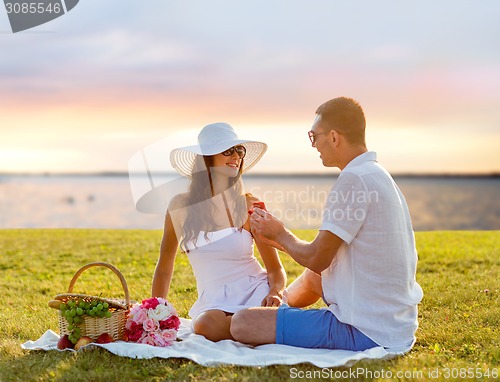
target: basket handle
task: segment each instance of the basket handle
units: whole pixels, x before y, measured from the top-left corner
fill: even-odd
[[[108,263],[102,262],[94,262],[85,265],[78,270],[73,277],[71,281],[68,289],[68,293],[72,293],[75,284],[79,276],[87,269],[92,267],[99,266],[105,267],[113,271],[117,275],[121,282],[123,290],[124,290],[125,298],[127,306],[130,306],[130,297],[128,287],[125,279],[121,272],[117,268],[112,265]]]

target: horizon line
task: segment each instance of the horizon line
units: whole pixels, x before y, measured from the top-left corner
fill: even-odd
[[[91,171],[87,172],[0,172],[0,177],[16,176],[25,177],[35,176],[48,177],[90,177],[94,176],[99,177],[116,177],[141,176],[147,176],[147,173],[130,173],[127,171]],[[462,178],[496,178],[500,177],[500,172],[494,171],[489,172],[467,173],[439,172],[440,173],[421,172],[398,172],[390,173],[394,177],[408,177],[412,178],[437,177]],[[331,173],[319,172],[301,172],[297,173],[279,172],[256,172],[243,175],[246,177],[266,177],[264,178],[277,177],[283,178],[286,177],[323,177],[338,176],[340,172],[338,170]],[[152,172],[151,175],[160,176],[182,176],[175,172]]]

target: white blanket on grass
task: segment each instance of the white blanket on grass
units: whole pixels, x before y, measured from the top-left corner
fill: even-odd
[[[265,366],[279,364],[289,365],[303,363],[310,363],[320,368],[346,366],[350,366],[356,362],[365,359],[386,359],[399,355],[394,353],[389,353],[382,346],[360,352],[340,350],[314,349],[307,349],[283,345],[272,344],[253,347],[229,340],[213,342],[193,333],[191,327],[191,320],[181,318],[181,326],[177,335],[180,340],[168,347],[156,347],[148,345],[119,341],[107,344],[97,344],[93,343],[81,348],[81,350],[99,346],[119,356],[143,359],[156,358],[186,358],[204,366],[230,365],[249,366]],[[57,350],[57,343],[60,337],[53,330],[48,330],[37,341],[27,341],[20,346],[24,349],[31,350]],[[75,351],[70,348],[65,351]]]

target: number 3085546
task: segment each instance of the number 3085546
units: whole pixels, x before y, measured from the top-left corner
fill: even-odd
[[[61,5],[58,3],[51,4],[53,3],[46,4],[44,3],[5,3],[6,9],[8,14],[14,13],[17,14],[32,14],[55,13],[57,14],[63,12]]]

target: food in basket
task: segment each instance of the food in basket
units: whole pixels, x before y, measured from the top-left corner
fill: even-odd
[[[64,302],[59,305],[59,309],[62,315],[68,323],[67,330],[70,332],[68,338],[75,345],[82,335],[82,329],[80,326],[84,321],[85,316],[100,318],[111,318],[112,313],[108,302],[97,299],[88,298],[86,299],[71,299],[64,303]]]
[[[55,296],[53,300],[49,301],[49,306],[58,311],[59,321],[59,334],[63,337],[67,336],[67,338],[72,345],[75,345],[81,337],[89,337],[91,342],[99,339],[102,343],[106,343],[110,342],[110,336],[112,341],[123,340],[125,332],[125,323],[131,304],[127,283],[119,270],[111,264],[100,262],[93,262],[85,265],[78,270],[72,278],[68,288],[68,292]],[[124,299],[103,297],[102,294],[96,295],[73,293],[73,288],[80,275],[86,270],[93,267],[104,267],[110,269],[119,279],[121,283],[125,297]],[[61,342],[61,346],[66,346],[67,342]]]
[[[102,334],[107,333],[110,337],[105,336],[101,337],[100,341],[109,341],[109,337],[114,341],[121,340],[124,338],[126,317],[131,306],[131,302],[127,284],[124,277],[118,269],[109,263],[99,262],[94,262],[83,266],[74,275],[70,283],[67,293],[60,294],[56,295],[54,299],[48,302],[49,306],[57,310],[59,318],[59,333],[63,338],[66,334],[68,339],[72,344],[76,344],[80,337],[88,337],[93,341],[97,340]],[[124,293],[125,298],[108,298],[101,295],[93,295],[73,293],[73,289],[76,282],[80,275],[86,270],[93,267],[104,267],[110,269],[120,280]]]

